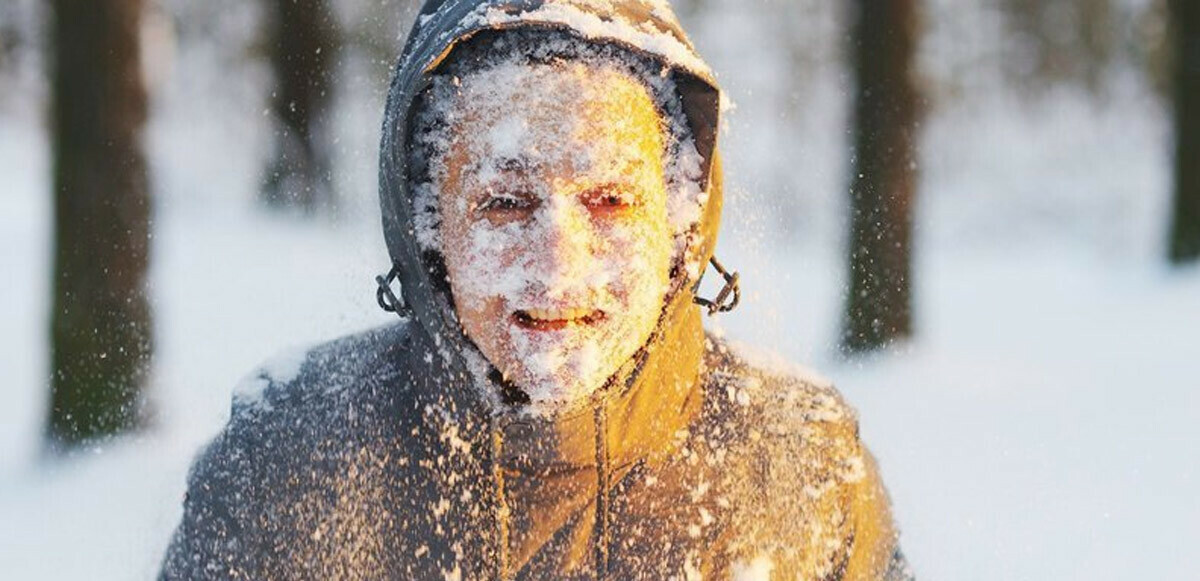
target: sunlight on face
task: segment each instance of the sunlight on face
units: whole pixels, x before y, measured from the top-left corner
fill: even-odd
[[[450,113],[450,141],[439,199],[445,259],[457,312],[464,330],[493,365],[529,394],[534,404],[552,411],[582,400],[597,389],[646,342],[656,325],[667,289],[672,248],[663,165],[663,131],[659,115],[644,85],[614,69],[574,62],[536,65],[504,65],[464,78]]]

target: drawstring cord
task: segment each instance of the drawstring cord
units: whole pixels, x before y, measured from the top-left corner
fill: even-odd
[[[394,264],[386,275],[377,276],[375,280],[377,284],[376,295],[377,302],[381,309],[387,312],[396,313],[400,318],[404,319],[412,315],[412,311],[405,301],[393,291],[392,285],[400,276],[400,268],[398,264]]]
[[[602,581],[608,577],[610,545],[609,537],[610,511],[608,490],[610,484],[609,461],[607,445],[607,415],[604,403],[601,398],[594,409],[596,469],[597,480],[595,538],[594,554],[596,563],[596,580]],[[489,419],[490,445],[488,462],[493,482],[493,542],[496,547],[495,551],[494,576],[498,581],[508,581],[510,568],[508,549],[509,541],[508,519],[510,511],[507,502],[503,470],[500,460],[503,450],[503,434],[498,425],[499,417],[493,413]]]
[[[601,581],[607,578],[609,563],[609,466],[609,461],[607,445],[607,412],[602,398],[597,401],[594,413],[596,440],[595,444],[597,480],[595,547],[596,575],[597,581]]]
[[[493,524],[494,542],[496,546],[494,576],[499,581],[507,581],[509,577],[509,557],[508,553],[509,535],[508,525],[509,509],[507,503],[503,470],[501,463],[499,459],[503,448],[503,435],[497,424],[499,420],[497,414],[490,414],[489,429],[491,436],[491,444],[489,456],[489,461],[493,483]]]
[[[724,281],[724,285],[715,298],[707,299],[699,296],[698,294],[706,269],[701,274],[692,288],[693,302],[707,309],[709,317],[719,313],[726,313],[735,309],[741,301],[740,273],[728,271],[714,256],[708,262],[713,266]]]

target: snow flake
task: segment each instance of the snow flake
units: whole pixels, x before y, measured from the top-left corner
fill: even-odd
[[[760,555],[748,562],[741,561],[737,562],[732,566],[731,577],[731,581],[770,581],[774,564],[768,555]]]

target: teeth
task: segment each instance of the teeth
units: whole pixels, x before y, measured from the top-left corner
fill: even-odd
[[[526,311],[529,316],[534,319],[546,321],[568,321],[582,319],[591,315],[594,312],[590,309],[576,308],[574,309],[530,309]]]

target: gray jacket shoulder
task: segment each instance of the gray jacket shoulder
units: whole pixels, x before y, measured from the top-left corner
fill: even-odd
[[[348,336],[311,348],[285,352],[266,362],[244,379],[234,390],[230,422],[313,411],[327,405],[330,399],[354,396],[354,388],[364,381],[376,381],[397,375],[401,369],[402,356],[410,347],[410,328],[403,322]]]
[[[399,324],[356,334],[310,349],[275,358],[250,375],[235,391],[229,423],[196,458],[189,474],[183,517],[164,558],[160,579],[244,579],[268,569],[263,560],[273,552],[271,533],[289,519],[280,507],[319,490],[323,475],[344,468],[346,452],[365,442],[362,433],[391,398],[402,396],[404,356],[411,342],[407,326]]]

